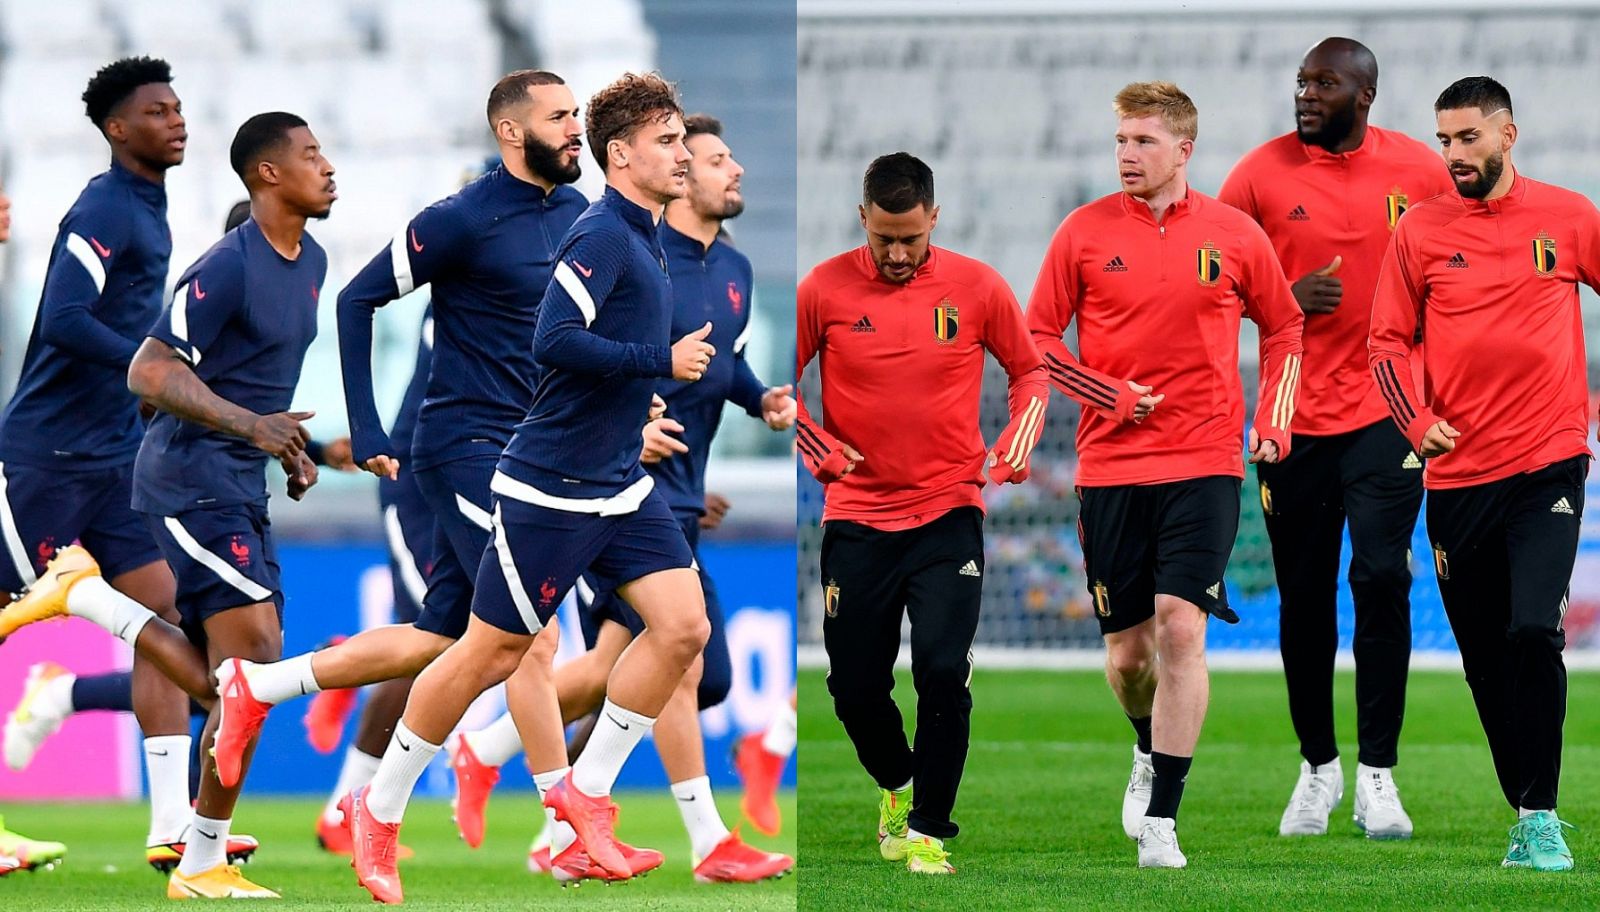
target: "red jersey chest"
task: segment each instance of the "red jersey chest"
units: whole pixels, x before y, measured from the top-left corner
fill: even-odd
[[[1242,263],[1237,243],[1222,230],[1208,230],[1211,226],[1181,219],[1172,221],[1165,229],[1141,224],[1133,231],[1097,233],[1080,241],[1076,262],[1081,291],[1078,300],[1078,319],[1083,326],[1180,345],[1197,329],[1229,315],[1236,320],[1241,308]]]
[[[851,365],[851,369],[914,382],[936,382],[945,373],[982,356],[983,307],[978,297],[962,286],[912,283],[892,288],[874,288],[870,295],[841,293],[829,301],[826,311],[824,355],[831,355]]]

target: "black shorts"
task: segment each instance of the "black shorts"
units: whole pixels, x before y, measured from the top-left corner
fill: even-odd
[[[1233,624],[1239,619],[1228,604],[1224,573],[1238,529],[1241,479],[1230,476],[1210,476],[1168,483],[1103,487],[1080,487],[1079,535],[1085,557],[1086,580],[1103,635],[1128,629],[1154,616],[1154,597],[1159,594],[1175,596],[1198,605],[1205,612]]]

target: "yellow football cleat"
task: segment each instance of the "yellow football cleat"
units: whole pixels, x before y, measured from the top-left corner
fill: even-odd
[[[6,856],[17,861],[21,869],[51,868],[62,861],[66,853],[66,847],[60,842],[34,840],[5,828],[4,818],[0,816],[0,856]]]
[[[220,864],[188,878],[175,869],[170,877],[167,895],[169,899],[211,898],[216,899],[251,899],[282,898],[276,892],[253,883],[244,877],[236,865]]]
[[[955,868],[949,862],[949,852],[944,850],[942,841],[929,836],[920,836],[907,842],[906,848],[906,867],[909,872],[919,874],[940,875],[955,874]]]
[[[53,618],[68,616],[67,593],[74,584],[85,577],[100,576],[100,568],[88,551],[80,546],[73,545],[59,550],[35,583],[19,599],[0,611],[0,637],[6,637],[25,625]]]

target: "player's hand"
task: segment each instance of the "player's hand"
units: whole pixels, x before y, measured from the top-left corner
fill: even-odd
[[[653,393],[651,404],[647,413],[647,422],[656,420],[662,418],[665,414],[667,406],[663,398],[658,393]]]
[[[851,473],[864,459],[863,455],[848,444],[841,442],[840,445],[841,450],[847,461],[846,465],[842,469],[838,474],[841,478]]]
[[[654,464],[680,453],[688,453],[689,447],[669,433],[683,433],[684,428],[679,422],[669,417],[647,423],[642,431],[643,445],[640,460],[646,464]]]
[[[1334,275],[1342,264],[1342,256],[1336,256],[1327,265],[1299,279],[1291,287],[1293,297],[1307,315],[1333,313],[1342,300],[1342,282]]]
[[[251,444],[280,460],[302,453],[312,436],[302,423],[315,415],[312,411],[298,412],[281,412],[257,417],[252,423],[249,438]]]
[[[1128,384],[1129,388],[1140,396],[1134,408],[1133,419],[1136,423],[1141,422],[1151,414],[1159,403],[1165,399],[1164,394],[1158,395],[1151,395],[1153,388],[1130,380]]]
[[[392,481],[397,479],[401,464],[397,458],[389,455],[379,455],[370,458],[360,465],[360,469],[382,478],[386,478]]]
[[[297,501],[302,500],[305,495],[318,481],[318,468],[306,453],[302,452],[294,457],[284,461],[283,465],[288,476],[287,485],[287,493],[291,499]]]
[[[761,402],[762,416],[769,428],[775,431],[784,431],[793,427],[797,414],[797,404],[792,394],[793,384],[769,388],[763,396]]]
[[[699,518],[699,528],[703,530],[713,530],[719,527],[723,519],[731,506],[731,502],[723,495],[708,491],[705,498],[705,513]]]
[[[1270,440],[1262,440],[1255,429],[1251,428],[1248,434],[1248,449],[1250,454],[1248,462],[1252,464],[1261,463],[1277,463],[1280,458],[1277,442]]]
[[[704,341],[711,331],[712,325],[709,321],[699,329],[686,335],[671,346],[673,379],[688,382],[698,381],[702,378],[715,351],[715,347]]]
[[[1460,432],[1441,419],[1428,429],[1424,436],[1418,449],[1418,455],[1424,458],[1434,458],[1451,452],[1456,447],[1456,439],[1461,436]]]
[[[329,441],[324,447],[324,459],[328,467],[344,472],[354,472],[359,470],[354,461],[352,445],[350,437],[342,437]]]

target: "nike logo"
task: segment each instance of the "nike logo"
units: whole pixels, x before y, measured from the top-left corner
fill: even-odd
[[[206,295],[201,289],[196,278],[193,283],[193,295],[196,300],[203,300]]]
[[[630,729],[630,724],[624,723],[611,714],[610,713],[606,713],[607,718],[609,719],[621,729],[625,731]]]
[[[169,751],[165,749],[160,750],[147,750],[147,754],[153,756],[168,756]]]
[[[400,746],[402,750],[409,752],[411,750],[411,746],[406,744],[404,741],[397,736],[395,740],[398,746]]]
[[[413,251],[419,253],[423,251],[424,245],[418,242],[414,228],[410,230],[411,244]]]
[[[679,801],[684,802],[692,802],[697,800],[697,796],[691,796],[687,797],[682,797],[678,798]]]
[[[200,828],[196,827],[196,832],[205,837],[214,840],[218,838],[217,834],[208,832]]]
[[[572,262],[575,269],[576,269],[586,278],[592,277],[592,269],[586,268],[575,260]]]
[[[93,237],[91,237],[90,242],[98,254],[103,258],[109,258],[113,252],[104,246]]]

